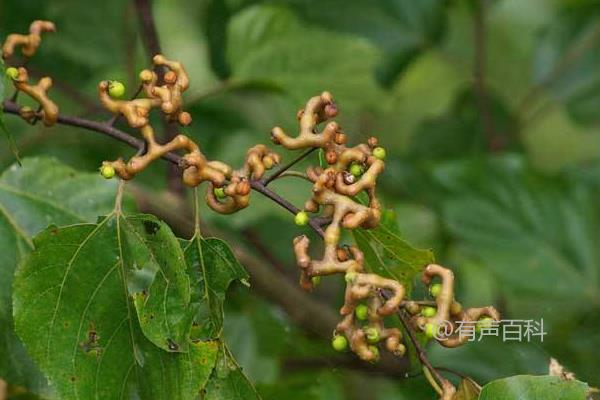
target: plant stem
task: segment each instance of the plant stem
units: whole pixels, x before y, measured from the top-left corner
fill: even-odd
[[[312,148],[303,153],[295,159],[284,165],[275,170],[270,176],[262,179],[262,182],[265,187],[272,181],[274,180],[284,172],[305,158],[310,154],[318,148]]]

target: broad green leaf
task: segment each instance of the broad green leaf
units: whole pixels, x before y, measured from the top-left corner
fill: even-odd
[[[349,115],[361,105],[370,102],[380,101],[386,95],[377,85],[374,78],[374,72],[380,56],[380,50],[366,40],[350,35],[325,30],[318,27],[304,25],[287,7],[262,4],[251,6],[234,15],[230,21],[228,31],[228,60],[232,68],[232,80],[263,80],[270,81],[282,87],[291,95],[294,102],[301,104],[309,98],[325,90],[330,90]]]
[[[354,35],[366,38],[384,51],[385,57],[378,67],[377,73],[380,81],[384,86],[391,86],[407,67],[421,54],[440,42],[446,29],[446,6],[448,2],[444,0],[383,0],[368,2],[336,0],[309,1],[295,0],[290,0],[305,20],[310,23],[317,24],[325,29]]]
[[[245,270],[239,263],[229,247],[224,241],[214,238],[203,239],[198,232],[191,240],[182,243],[188,267],[188,274],[192,279],[193,297],[197,311],[194,317],[194,326],[192,334],[193,338],[208,339],[219,337],[222,333],[223,327],[223,308],[226,292],[231,282],[238,280],[246,284],[249,276]]]
[[[580,12],[559,12],[555,19],[540,37],[538,42],[534,64],[534,77],[536,84],[548,89],[552,95],[566,106],[572,118],[581,123],[595,124],[599,121],[597,110],[600,105],[600,73],[597,66],[600,61],[599,53],[600,49],[600,21],[598,17],[598,9]]]
[[[478,400],[586,400],[588,392],[588,384],[575,380],[568,381],[562,380],[558,377],[548,376],[539,376],[519,375],[490,382],[484,386]]]
[[[5,171],[0,178],[0,355],[0,377],[12,384],[24,387],[39,393],[44,390],[45,380],[27,354],[13,331],[12,308],[12,282],[15,268],[33,248],[31,237],[49,224],[69,224],[95,220],[97,215],[107,213],[112,209],[116,187],[115,182],[102,179],[98,174],[82,173],[53,159],[43,158],[27,158],[23,167],[13,165]]]
[[[415,248],[385,226],[381,225],[378,227],[370,230],[358,229],[352,232],[356,242],[360,249],[364,252],[366,265],[368,270],[386,277],[392,278],[397,280],[409,287],[414,277],[422,271],[423,267],[435,261],[432,251]]]
[[[182,250],[168,226],[151,216],[141,215],[126,217],[119,212],[114,212],[93,224],[78,224],[60,228],[50,227],[34,238],[35,250],[17,270],[14,285],[14,304],[15,326],[29,353],[45,373],[61,398],[129,398],[130,394],[145,399],[193,399],[208,375],[217,349],[214,343],[191,344],[188,337],[194,310],[190,303],[190,286]]]
[[[216,365],[208,382],[203,392],[203,400],[241,399],[247,400],[260,399],[259,395],[232,356],[225,344],[221,344],[219,350]]]

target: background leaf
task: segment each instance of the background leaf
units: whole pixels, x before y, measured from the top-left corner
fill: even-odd
[[[531,376],[519,375],[491,382],[484,386],[479,398],[481,400],[493,400],[498,399],[513,400],[539,400],[537,399],[584,400],[587,398],[587,392],[588,388],[587,384],[577,381],[564,381],[557,377],[549,376]]]

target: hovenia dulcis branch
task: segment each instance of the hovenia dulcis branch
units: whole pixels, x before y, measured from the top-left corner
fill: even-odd
[[[325,91],[310,98],[297,114],[298,132],[290,136],[282,127],[274,127],[270,133],[271,142],[286,149],[304,151],[299,157],[268,175],[268,171],[281,163],[282,157],[275,151],[263,144],[257,144],[248,149],[243,163],[235,168],[219,160],[211,160],[189,136],[179,134],[165,144],[157,142],[150,118],[152,112],[161,113],[170,123],[185,126],[192,124],[192,115],[186,111],[183,96],[190,83],[184,64],[160,54],[154,55],[151,66],[139,72],[140,94],[124,100],[125,86],[116,80],[103,80],[96,85],[99,102],[114,117],[108,122],[99,122],[63,115],[50,95],[53,82],[51,77],[45,76],[31,83],[27,69],[12,62],[17,49],[26,60],[34,55],[41,42],[43,33],[56,31],[54,24],[48,21],[33,21],[28,34],[10,34],[2,47],[2,55],[7,66],[6,73],[16,89],[14,99],[3,103],[5,113],[17,115],[30,124],[40,121],[49,127],[58,124],[70,125],[105,134],[137,149],[137,153],[126,161],[121,157],[103,162],[100,171],[105,178],[133,179],[157,159],[162,158],[180,166],[184,185],[195,187],[206,182],[205,201],[210,208],[221,215],[235,213],[249,206],[252,189],[262,194],[292,213],[296,224],[311,226],[324,240],[324,251],[318,258],[311,254],[311,242],[305,234],[295,237],[292,246],[300,273],[300,286],[310,292],[323,276],[343,274],[346,285],[340,320],[333,334],[332,346],[341,352],[348,348],[364,361],[376,362],[384,350],[404,358],[407,349],[401,330],[386,324],[386,318],[399,313],[421,360],[435,380],[434,384],[443,399],[452,399],[455,387],[432,367],[418,343],[415,332],[420,332],[447,347],[464,345],[466,338],[455,335],[447,337],[440,336],[439,328],[445,323],[455,324],[459,321],[476,324],[501,318],[493,307],[464,309],[454,298],[454,277],[451,269],[435,264],[424,266],[422,281],[430,289],[433,305],[407,299],[407,290],[401,282],[368,271],[365,267],[364,254],[357,246],[340,244],[343,230],[376,229],[381,221],[381,205],[377,195],[377,181],[385,169],[386,152],[375,137],[370,137],[366,143],[348,144],[348,136],[334,119],[339,111],[331,93]],[[299,209],[267,186],[275,178],[283,178],[288,168],[315,150],[321,151],[325,162],[309,166],[301,176],[309,181],[310,188],[303,206]],[[116,116],[121,119],[132,129],[137,131],[142,140],[112,126]],[[17,104],[18,94],[28,96],[39,105],[36,110]],[[367,201],[363,203],[356,201],[358,195],[364,195]],[[154,71],[160,68],[165,72],[159,77]]]

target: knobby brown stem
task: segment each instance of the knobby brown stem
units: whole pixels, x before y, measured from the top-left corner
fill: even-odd
[[[144,45],[148,56],[151,62],[154,56],[158,54],[162,54],[159,38],[152,10],[152,6],[149,0],[134,0],[135,5],[140,23]],[[169,189],[175,193],[183,195],[185,189],[180,177],[180,170],[175,166],[169,164],[167,168],[168,184]],[[167,121],[166,117],[162,115],[162,119],[165,135],[165,142],[171,141],[178,133],[176,125]],[[156,65],[155,70],[158,76],[158,82],[162,84],[164,77],[165,67]]]

